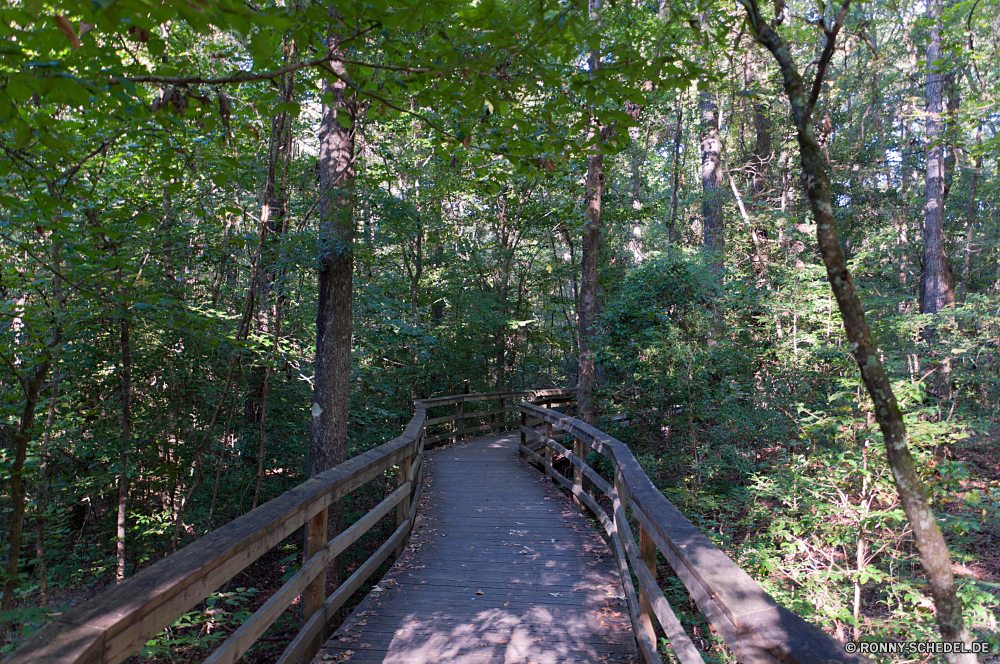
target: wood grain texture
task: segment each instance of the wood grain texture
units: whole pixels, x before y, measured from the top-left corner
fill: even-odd
[[[588,522],[550,482],[518,458],[518,432],[466,441],[426,453],[424,491],[411,540],[399,561],[378,585],[385,590],[369,595],[319,652],[313,662],[347,661],[401,664],[518,663],[556,664],[564,662],[637,663],[637,649],[613,555]]]

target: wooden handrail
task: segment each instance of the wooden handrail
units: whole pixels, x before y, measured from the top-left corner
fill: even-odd
[[[145,643],[320,512],[389,468],[404,463],[401,473],[407,481],[375,508],[313,555],[276,593],[205,661],[213,663],[236,662],[329,562],[359,538],[393,508],[405,504],[409,519],[405,517],[390,541],[362,566],[371,570],[361,578],[357,573],[340,587],[360,586],[378,565],[369,565],[376,557],[380,563],[408,537],[419,495],[423,450],[422,439],[427,407],[416,401],[414,415],[401,436],[314,477],[243,516],[232,521],[51,622],[34,634],[6,660],[11,664],[62,662],[69,664],[116,664],[142,648]],[[321,613],[332,614],[354,591],[340,593],[340,605],[333,607],[328,599]]]
[[[45,625],[8,657],[8,664],[55,662],[70,664],[118,664],[289,535],[312,520],[324,522],[317,531],[321,538],[301,568],[205,660],[207,664],[235,663],[299,595],[322,591],[321,584],[325,567],[395,507],[398,513],[396,530],[370,558],[328,598],[318,597],[315,609],[279,661],[294,662],[310,651],[337,610],[392,553],[400,554],[412,528],[422,485],[424,444],[443,437],[424,438],[425,427],[445,420],[426,420],[428,408],[501,398],[502,411],[487,411],[492,414],[517,412],[510,399],[519,397],[541,403],[570,399],[574,389],[496,392],[485,394],[465,394],[415,401],[415,413],[401,436],[312,478],[245,515],[230,522]],[[401,486],[349,528],[325,543],[325,518],[326,509],[392,466],[400,466]],[[500,427],[517,427],[517,421],[503,421],[493,425],[465,428],[464,433]],[[466,413],[468,417],[487,415],[483,413]]]
[[[520,422],[505,416],[517,414],[517,405],[509,400],[519,397],[537,405],[545,405],[557,403],[567,403],[575,398],[576,388],[562,388],[460,395],[421,400],[426,408],[449,406],[456,406],[455,411],[448,415],[426,419],[425,427],[452,424],[450,430],[443,432],[425,436],[425,443],[429,448],[443,441],[456,441],[466,435],[501,429],[516,429]],[[501,402],[501,408],[481,411],[464,411],[464,403],[497,400]],[[465,426],[465,420],[492,416],[503,415],[501,420],[474,426]]]
[[[652,627],[654,619],[660,624],[682,664],[700,664],[703,660],[681,627],[648,566],[658,548],[698,605],[735,655],[744,664],[872,663],[870,659],[844,651],[845,645],[777,603],[767,593],[690,522],[653,485],[626,444],[581,421],[555,411],[528,403],[517,406],[523,419],[529,416],[546,423],[546,433],[521,425],[522,441],[530,439],[565,456],[575,468],[573,481],[555,470],[549,459],[521,443],[521,454],[538,464],[596,516],[607,531],[621,575],[641,657],[646,664],[659,662]],[[584,447],[598,452],[610,461],[616,473],[614,486],[604,480],[582,460]],[[582,485],[585,476],[612,500],[613,512],[609,517]],[[626,505],[640,525],[640,541],[648,550],[639,550],[625,516]],[[573,453],[552,438],[553,429],[568,433],[575,439]],[[630,572],[635,574],[640,586],[638,595],[632,584]]]

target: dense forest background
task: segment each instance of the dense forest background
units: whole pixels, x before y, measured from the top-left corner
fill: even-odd
[[[316,417],[317,320],[354,329],[332,392],[350,400],[342,451],[349,457],[399,435],[416,399],[459,392],[587,385],[592,398],[581,406],[598,427],[628,443],[670,500],[781,602],[840,638],[927,639],[936,635],[934,604],[887,464],[874,409],[862,384],[820,256],[780,70],[737,4],[520,2],[278,3],[12,0],[0,8],[0,515],[3,570],[0,653],[9,652],[45,620],[301,482],[310,473],[310,424]],[[965,619],[975,638],[1000,644],[1000,449],[996,430],[1000,390],[1000,217],[998,206],[1000,8],[995,0],[875,0],[848,8],[811,120],[829,173],[840,239],[909,429],[909,443],[951,553]],[[151,642],[142,656],[159,661],[197,661],[204,646],[231,630],[296,558],[299,541]],[[839,7],[795,0],[766,8],[803,71],[813,71]],[[683,617],[694,639],[724,662],[732,659],[695,611]],[[338,177],[329,176],[331,136],[341,141]],[[690,606],[677,579],[664,578],[677,606]],[[246,661],[267,661],[266,641]]]

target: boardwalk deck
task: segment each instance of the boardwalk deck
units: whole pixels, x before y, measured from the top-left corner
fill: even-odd
[[[392,664],[553,664],[571,662],[621,664],[637,662],[637,650],[612,553],[590,525],[548,479],[518,458],[518,433],[508,433],[464,442],[428,453],[423,498],[411,541],[402,557],[377,586],[384,590],[370,594],[320,650],[313,662],[345,661]]]

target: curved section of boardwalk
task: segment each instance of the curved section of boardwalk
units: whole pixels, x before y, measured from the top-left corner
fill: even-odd
[[[519,458],[517,432],[467,441],[427,453],[424,494],[410,543],[402,557],[356,611],[321,649],[314,662],[346,661],[394,664],[560,664],[564,662],[637,663],[636,646],[612,553],[588,522],[549,481]]]

